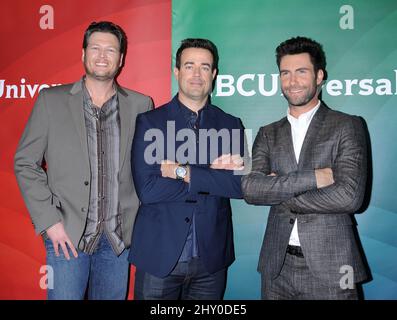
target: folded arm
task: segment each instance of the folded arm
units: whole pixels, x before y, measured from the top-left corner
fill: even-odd
[[[140,114],[137,118],[134,138],[132,146],[131,161],[133,178],[138,196],[141,202],[145,204],[164,202],[186,201],[189,197],[188,184],[181,180],[178,180],[162,177],[160,163],[152,163],[154,159],[149,159],[153,154],[148,152],[150,149],[150,145],[154,144],[158,148],[163,148],[163,141],[145,141],[145,134],[152,128],[147,119],[145,114]],[[161,138],[157,137],[155,138],[161,140]]]
[[[335,183],[324,188],[309,191],[286,201],[284,203],[290,210],[299,213],[355,213],[360,207],[364,198],[367,175],[367,152],[366,137],[362,121],[359,117],[351,117],[351,120],[347,122],[342,130],[336,160],[332,167],[333,176]]]
[[[315,170],[309,170],[295,171],[284,175],[274,174],[271,170],[270,160],[271,152],[268,145],[265,129],[261,128],[257,135],[253,145],[252,160],[252,171],[247,175],[242,178],[242,187],[244,198],[247,203],[258,205],[273,205],[278,204],[295,196],[306,191],[317,188]]]
[[[176,164],[168,160],[163,161],[162,164],[149,164],[144,158],[145,151],[151,142],[144,141],[145,132],[151,128],[144,115],[137,119],[136,129],[132,152],[133,163],[132,168],[135,183],[138,195],[140,199],[143,203],[154,203],[158,202],[195,200],[198,194],[209,195],[233,198],[242,198],[241,187],[241,175],[235,175],[233,169],[237,169],[241,164],[235,166],[225,166],[225,170],[218,167],[207,165],[199,165],[189,164],[188,169],[188,176],[183,180],[176,179],[175,172]],[[241,153],[243,153],[244,147],[244,132],[240,120],[237,128],[241,130]],[[163,146],[162,141],[157,146]]]
[[[244,131],[244,128],[240,120],[241,119],[236,119],[236,124],[234,130],[239,130],[239,141],[238,150],[231,150],[236,154],[223,154],[213,161],[210,166],[191,166],[191,174],[190,189],[192,193],[201,193],[216,196],[239,199],[243,198],[241,187],[241,179],[244,168],[249,160],[248,153]]]

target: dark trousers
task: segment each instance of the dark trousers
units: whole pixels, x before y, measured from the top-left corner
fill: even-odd
[[[314,277],[307,266],[305,258],[292,255],[287,253],[280,275],[274,279],[269,279],[266,274],[261,273],[262,287],[262,299],[267,300],[358,300],[358,292],[356,288],[352,289],[343,289],[337,286],[333,287],[323,284],[318,278]]]
[[[159,278],[139,269],[136,270],[134,296],[135,300],[176,300],[180,299],[185,300],[221,300],[224,294],[226,281],[226,268],[215,273],[211,274],[206,271],[200,258],[194,258],[186,262],[179,262],[170,274],[164,278]]]

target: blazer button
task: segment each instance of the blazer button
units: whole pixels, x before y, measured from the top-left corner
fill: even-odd
[[[289,224],[294,224],[294,222],[295,220],[291,218],[289,222],[291,223]]]
[[[190,221],[190,220],[187,216],[185,219],[186,224],[187,223],[191,222]]]
[[[86,212],[86,208],[84,207],[82,208],[81,209],[82,212]]]
[[[88,181],[84,181],[84,185],[88,186],[89,184],[89,182]]]

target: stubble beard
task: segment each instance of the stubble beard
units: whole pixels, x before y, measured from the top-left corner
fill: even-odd
[[[319,87],[317,86],[316,79],[313,84],[313,88],[304,95],[303,97],[294,99],[289,95],[282,89],[282,92],[287,101],[290,106],[299,107],[307,105],[319,92]],[[303,88],[304,90],[307,88]]]
[[[112,72],[110,71],[103,74],[99,74],[94,71],[91,70],[85,66],[85,69],[86,75],[90,77],[99,81],[106,81],[113,80],[117,74],[119,70],[120,69],[117,69]]]

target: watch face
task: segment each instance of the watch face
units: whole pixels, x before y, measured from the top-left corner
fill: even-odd
[[[186,174],[186,172],[187,172],[185,167],[179,166],[178,168],[177,166],[176,173],[175,171],[177,177],[182,178],[184,178]]]

